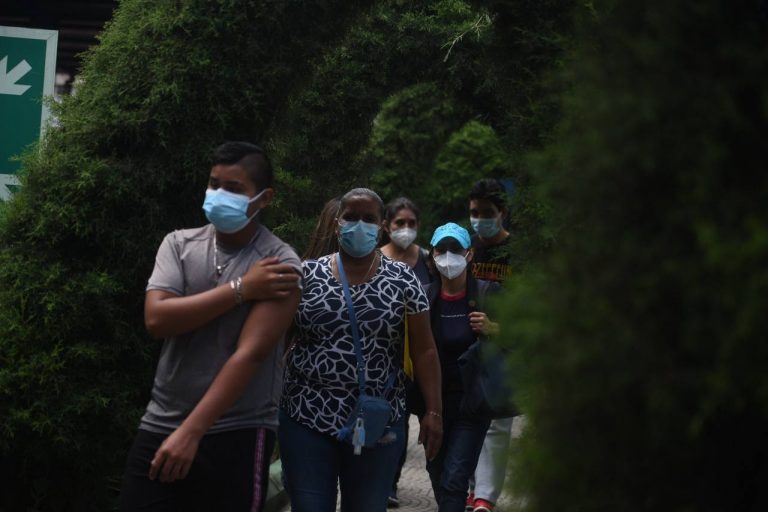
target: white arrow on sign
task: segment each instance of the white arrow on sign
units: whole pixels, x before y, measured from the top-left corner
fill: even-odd
[[[10,199],[11,195],[11,191],[8,186],[19,186],[19,182],[15,175],[0,174],[0,201],[6,201]]]
[[[9,72],[7,72],[7,66],[8,56],[5,56],[0,62],[0,94],[15,95],[22,95],[32,86],[15,83],[32,69],[25,59],[19,63]]]

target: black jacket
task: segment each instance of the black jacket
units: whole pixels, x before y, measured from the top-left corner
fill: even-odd
[[[488,293],[492,295],[498,292],[501,288],[499,284],[491,281],[480,280],[473,278],[468,270],[467,273],[467,294],[470,310],[471,312],[478,311],[485,311]],[[440,324],[438,314],[437,301],[440,296],[442,280],[438,279],[425,287],[425,291],[427,296],[430,307],[430,315],[433,338],[437,341],[440,330]]]
[[[500,292],[501,286],[497,283],[473,278],[468,269],[467,274],[467,294],[470,311],[484,311],[488,295]],[[430,320],[433,336],[436,342],[440,338],[441,326],[439,319],[439,310],[437,306],[442,286],[441,278],[424,287],[430,307]],[[424,403],[417,382],[413,382],[407,389],[407,407],[409,412],[421,416],[424,412]],[[441,347],[437,347],[439,352]]]

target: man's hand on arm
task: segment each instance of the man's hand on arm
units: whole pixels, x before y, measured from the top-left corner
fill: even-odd
[[[159,338],[184,334],[200,327],[230,310],[238,304],[237,293],[228,282],[211,289],[194,295],[182,296],[163,290],[149,290],[145,297],[145,326],[152,336]],[[293,266],[280,263],[277,257],[270,257],[257,261],[242,277],[242,298],[246,301],[258,300],[258,301],[287,298],[291,295],[292,290],[298,290],[300,277]]]
[[[278,257],[268,257],[257,262],[243,275],[242,292],[244,300],[268,300],[288,297],[292,291],[300,287],[299,282],[300,278],[292,264],[280,263]]]
[[[286,298],[257,302],[253,305],[241,331],[236,350],[225,363],[203,397],[180,427],[165,440],[155,454],[151,466],[149,475],[151,480],[159,475],[161,481],[168,482],[184,478],[187,474],[195,456],[200,439],[215,421],[237,401],[258,369],[259,365],[271,352],[287,330],[293,318],[300,299],[300,290],[295,286]]]

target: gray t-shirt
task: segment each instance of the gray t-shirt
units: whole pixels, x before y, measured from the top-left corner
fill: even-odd
[[[243,303],[192,332],[167,338],[163,343],[149,403],[140,424],[140,429],[167,434],[175,430],[199,402],[224,364],[235,351],[242,326],[251,307],[250,303]],[[166,236],[158,250],[154,269],[147,286],[146,290],[163,290],[182,296],[198,294],[242,276],[256,261],[269,256],[277,256],[282,263],[289,263],[301,274],[301,262],[293,249],[261,225],[249,244],[241,249],[229,250],[219,245],[216,258],[219,266],[223,267],[222,275],[218,276],[214,267],[214,228],[210,224],[200,228],[174,231]],[[263,362],[240,398],[209,429],[209,433],[256,427],[277,428],[277,407],[282,384],[282,369],[280,365],[283,345],[281,341]]]

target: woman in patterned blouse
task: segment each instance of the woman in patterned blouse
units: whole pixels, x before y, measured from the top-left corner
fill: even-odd
[[[372,448],[363,447],[361,455],[354,455],[352,445],[336,438],[354,409],[359,394],[356,359],[348,312],[334,254],[304,262],[304,291],[296,318],[297,340],[287,366],[281,403],[279,437],[286,484],[293,512],[333,512],[336,508],[337,483],[341,488],[341,511],[384,511],[399,456],[403,448],[404,410],[403,342],[406,315],[408,319],[411,356],[429,412],[423,416],[419,438],[429,460],[435,456],[442,442],[442,405],[439,361],[431,332],[427,299],[417,277],[407,265],[390,260],[375,249],[382,223],[383,203],[376,193],[367,189],[353,189],[342,197],[338,217],[339,254],[348,280],[359,331],[365,368],[366,393],[388,399],[392,410],[389,435]]]

